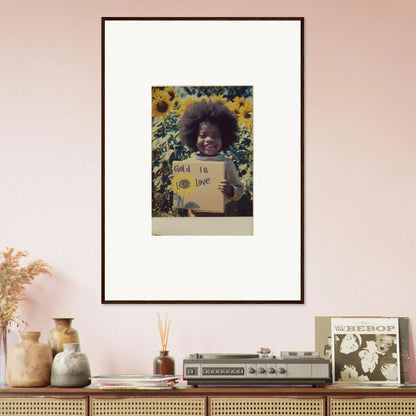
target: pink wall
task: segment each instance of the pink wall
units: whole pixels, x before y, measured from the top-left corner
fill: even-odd
[[[27,291],[28,299],[22,304],[21,313],[33,329],[41,330],[45,342],[54,316],[73,316],[81,337],[83,351],[88,354],[94,374],[113,372],[152,372],[152,358],[158,353],[157,311],[172,316],[170,348],[180,368],[183,357],[193,352],[255,352],[261,346],[269,346],[276,352],[287,349],[314,349],[314,315],[386,315],[410,317],[414,344],[413,322],[416,315],[414,296],[416,229],[415,165],[416,149],[414,126],[416,56],[414,51],[416,3],[411,0],[343,1],[322,0],[286,1],[175,1],[56,0],[20,1],[4,0],[0,7],[0,148],[1,162],[0,247],[11,246],[29,250],[32,256],[46,259],[54,268],[54,278],[40,277]],[[100,66],[100,16],[305,16],[305,305],[100,305]],[[414,360],[412,355],[412,381],[416,380]]]

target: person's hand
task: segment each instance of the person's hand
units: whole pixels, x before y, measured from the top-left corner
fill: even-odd
[[[235,196],[234,195],[234,187],[226,180],[222,180],[224,181],[221,181],[218,187],[219,190],[224,194],[229,197]]]

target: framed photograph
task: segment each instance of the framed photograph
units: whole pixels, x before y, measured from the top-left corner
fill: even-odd
[[[102,23],[102,303],[304,303],[303,199],[304,81],[304,18],[123,18],[103,17]]]

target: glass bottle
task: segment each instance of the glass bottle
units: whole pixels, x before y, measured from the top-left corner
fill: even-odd
[[[7,324],[6,326],[2,326],[0,329],[0,381],[0,385],[4,385],[7,384],[6,381],[6,374],[7,352],[7,333],[8,329]]]
[[[175,375],[175,363],[174,358],[169,355],[169,351],[165,350],[166,351],[160,351],[160,355],[159,355],[154,359],[153,366],[154,374],[157,375]]]

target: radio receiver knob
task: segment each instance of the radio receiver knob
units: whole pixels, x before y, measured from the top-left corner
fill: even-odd
[[[255,368],[251,367],[248,368],[248,373],[250,374],[254,374],[256,372]]]
[[[278,369],[278,373],[280,374],[284,374],[286,373],[286,369],[283,367],[279,367]]]
[[[276,373],[276,369],[272,367],[268,369],[268,371],[271,375],[272,374]]]
[[[262,367],[261,367],[259,368],[258,369],[258,373],[263,374],[267,371]]]

